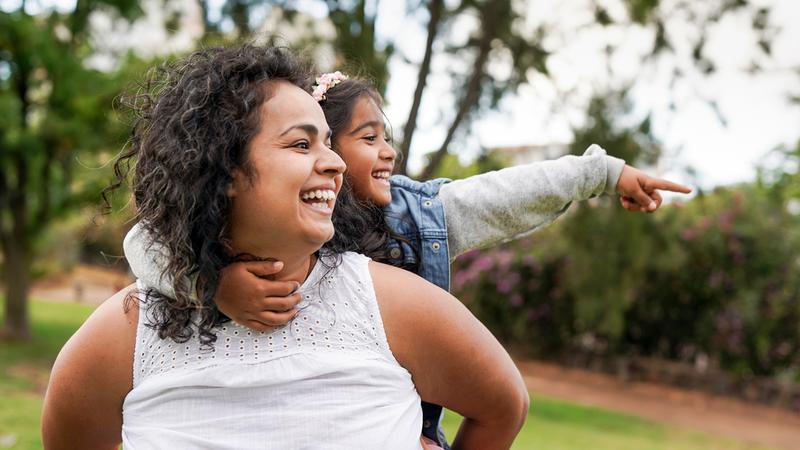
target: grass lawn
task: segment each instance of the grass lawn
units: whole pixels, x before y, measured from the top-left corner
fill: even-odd
[[[548,398],[533,396],[528,418],[512,449],[517,450],[724,450],[765,450],[769,448],[730,440],[682,428],[661,424],[631,416],[600,409],[568,403]],[[450,440],[454,436],[462,418],[448,410],[442,423]]]
[[[767,450],[766,448],[749,445],[681,428],[673,427],[599,409],[572,404],[546,398],[534,397],[529,417],[513,448],[518,450],[529,449],[556,450],[739,450]],[[92,307],[82,305],[34,301],[31,310],[35,340],[28,343],[0,343],[0,449],[40,449],[39,420],[44,390],[51,365],[62,345],[92,311]],[[460,420],[457,415],[448,412],[443,423],[449,437],[454,436]],[[3,313],[0,306],[0,319]]]
[[[64,303],[33,301],[31,305],[31,311],[34,340],[26,343],[0,342],[0,449],[37,449],[42,447],[39,435],[39,426],[43,395],[51,366],[60,348],[95,308],[90,306]],[[4,308],[0,308],[0,319],[4,314]]]

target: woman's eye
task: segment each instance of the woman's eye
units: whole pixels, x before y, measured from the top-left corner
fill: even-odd
[[[310,148],[310,145],[308,141],[302,140],[304,141],[299,141],[294,144],[293,146],[297,148],[305,149],[306,150]]]

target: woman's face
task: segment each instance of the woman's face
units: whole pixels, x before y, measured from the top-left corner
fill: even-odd
[[[394,167],[396,153],[387,137],[383,115],[374,100],[367,95],[358,98],[349,124],[336,138],[335,147],[347,165],[347,175],[352,185],[354,193],[359,199],[368,200],[380,206],[387,206],[391,201],[389,179]]]
[[[289,249],[316,250],[333,236],[334,230],[331,218],[336,196],[341,186],[344,162],[330,147],[330,132],[321,108],[310,95],[298,87],[287,82],[277,81],[269,86],[272,95],[260,108],[260,129],[248,145],[247,156],[251,169],[249,174],[237,168],[229,193],[232,199],[230,236],[235,254],[245,252],[257,255],[269,255]]]

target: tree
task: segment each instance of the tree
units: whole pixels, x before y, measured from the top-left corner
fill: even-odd
[[[458,15],[469,14],[479,19],[466,45],[452,46],[446,58],[454,57],[458,60],[471,60],[472,64],[466,73],[455,72],[450,75],[460,82],[454,84],[454,91],[459,93],[455,110],[443,142],[431,156],[420,178],[427,178],[435,172],[457,131],[481,110],[494,108],[503,97],[513,92],[537,73],[549,77],[548,60],[559,48],[547,42],[547,37],[558,31],[569,40],[583,32],[592,29],[645,27],[653,32],[649,50],[641,56],[640,74],[622,83],[630,83],[658,69],[671,74],[673,84],[692,78],[688,75],[711,75],[716,69],[713,58],[705,49],[714,25],[730,14],[747,14],[757,38],[753,60],[748,70],[753,73],[758,72],[771,55],[771,42],[778,32],[769,25],[769,8],[757,5],[749,0],[720,0],[711,6],[694,2],[673,2],[657,0],[620,0],[616,3],[593,1],[584,2],[593,10],[593,21],[582,24],[573,29],[566,29],[564,24],[544,20],[533,28],[522,26],[526,12],[521,11],[532,2],[514,2],[503,0],[462,0],[450,18],[451,23]],[[611,73],[612,59],[619,44],[608,44],[605,50],[606,72]],[[601,96],[618,90],[619,79],[614,79],[607,87],[595,87],[595,94]],[[670,29],[670,22],[675,19],[685,20],[692,33]],[[705,99],[711,108],[718,113],[717,101],[698,92],[698,97]],[[491,67],[502,67],[507,75],[500,77],[492,75]],[[685,48],[690,49],[690,54],[685,54]]]
[[[88,67],[85,59],[92,55],[89,21],[90,13],[100,9],[129,18],[141,13],[136,2],[124,0],[96,1],[79,0],[71,14],[54,12],[38,15],[27,14],[24,2],[15,12],[0,11],[0,172],[0,243],[4,257],[5,319],[0,335],[22,339],[30,337],[27,297],[30,286],[32,263],[36,254],[36,239],[53,221],[88,203],[97,201],[105,172],[84,167],[99,166],[101,159],[110,159],[123,140],[120,124],[109,111],[120,84],[113,76]]]
[[[305,34],[290,44],[296,48],[311,47],[326,43],[331,44],[336,56],[335,65],[354,69],[362,76],[370,78],[375,84],[381,94],[383,94],[388,80],[388,62],[394,52],[394,44],[381,45],[376,38],[376,24],[379,1],[359,0],[355,1],[321,0],[316,3],[325,6],[328,12],[328,20],[335,30],[335,36],[330,41],[324,36],[318,35],[318,31],[297,20],[306,9],[291,0],[274,0],[267,2],[259,2],[252,0],[226,0],[221,6],[219,18],[211,20],[210,4],[209,0],[199,0],[203,13],[206,35],[205,40],[227,39],[231,37],[239,39],[265,38],[268,43],[281,43],[282,38],[274,29],[266,30],[263,37],[260,31],[264,24],[252,21],[255,8],[267,8],[269,14],[279,16],[281,20],[280,28],[301,28]],[[224,22],[233,24],[232,35],[225,35],[222,31]]]
[[[590,12],[590,20],[577,24],[563,24],[558,17],[530,20],[529,7],[537,4],[536,0],[461,0],[447,4],[442,0],[414,0],[406,3],[409,11],[423,8],[427,10],[426,41],[423,56],[418,65],[418,74],[411,107],[403,129],[400,151],[408,156],[417,125],[417,117],[423,101],[433,61],[439,58],[445,58],[449,77],[454,80],[453,91],[458,93],[455,105],[439,104],[449,121],[444,140],[431,155],[421,177],[426,178],[432,175],[460,130],[483,111],[496,107],[502,99],[538,74],[551,77],[547,60],[560,49],[550,38],[554,34],[564,34],[568,43],[585,31],[644,28],[651,31],[650,50],[641,56],[641,74],[623,82],[632,82],[657,69],[670,72],[675,82],[697,73],[709,75],[716,70],[713,58],[705,51],[713,25],[730,14],[745,13],[750,16],[752,28],[758,36],[756,46],[768,58],[776,31],[769,24],[769,8],[757,5],[750,0],[716,0],[714,5],[656,0],[574,1],[564,4],[579,5]],[[389,76],[386,63],[397,53],[395,43],[402,37],[377,39],[375,27],[380,9],[378,0],[318,0],[315,4],[327,8],[329,21],[335,31],[335,37],[313,36],[316,30],[306,30],[302,42],[313,45],[325,42],[331,45],[336,55],[336,66],[358,71],[374,80],[382,94]],[[283,27],[309,8],[288,0],[273,0],[265,4],[248,0],[226,0],[215,23],[210,21],[208,0],[201,0],[208,32],[216,36],[223,22],[231,23],[237,37],[251,38],[260,25],[252,21],[254,8],[272,8],[271,14],[281,11]],[[464,28],[462,21],[466,17],[473,18],[474,25],[466,42],[456,42],[453,34],[444,31]],[[675,31],[669,26],[676,17],[686,21],[692,32]],[[605,50],[608,73],[619,43],[610,43]],[[755,57],[749,71],[760,71],[765,58]],[[598,87],[595,94],[602,95],[618,90],[618,86]],[[398,164],[398,171],[405,174],[407,157]],[[710,107],[718,112],[715,99],[706,98]],[[692,68],[682,63],[687,59],[692,62]]]
[[[433,45],[438,36],[440,26],[444,13],[444,0],[429,0],[428,7],[429,18],[427,28],[427,36],[424,55],[419,67],[417,81],[411,107],[404,127],[400,151],[400,155],[408,155],[413,137],[417,124],[417,117],[421,103],[423,93],[426,87],[428,76],[430,72],[433,52]],[[397,170],[401,174],[407,174],[408,157],[399,160]]]
[[[475,14],[478,18],[480,25],[464,45],[452,48],[453,55],[473,54],[470,70],[467,74],[452,73],[455,79],[462,78],[460,96],[457,101],[456,112],[449,126],[444,140],[437,150],[429,157],[428,163],[421,174],[421,179],[430,178],[441,162],[458,130],[468,118],[469,114],[480,106],[481,97],[487,98],[489,107],[495,107],[504,94],[514,89],[527,79],[528,70],[534,68],[543,73],[547,73],[546,61],[548,54],[540,44],[544,33],[538,32],[529,37],[524,36],[514,27],[521,18],[520,13],[511,0],[464,0],[454,14]],[[502,81],[490,75],[488,68],[494,54],[497,60],[510,55],[511,75]]]

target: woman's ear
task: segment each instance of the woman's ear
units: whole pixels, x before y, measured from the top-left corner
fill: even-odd
[[[226,193],[229,198],[234,198],[244,187],[247,180],[246,176],[241,169],[237,168],[232,170],[233,179],[228,185],[226,189]]]

